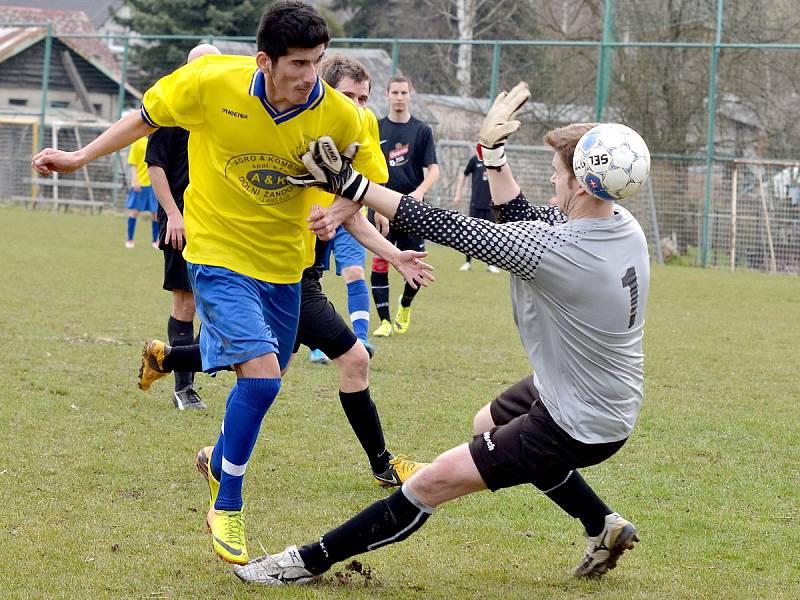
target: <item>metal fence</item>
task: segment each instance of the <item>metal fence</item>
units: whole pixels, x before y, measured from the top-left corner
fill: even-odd
[[[498,89],[526,79],[534,92],[522,118],[524,125],[509,151],[516,176],[531,199],[545,203],[549,197],[550,152],[540,146],[542,134],[553,127],[576,121],[605,120],[625,122],[642,133],[654,156],[649,186],[626,204],[643,224],[655,258],[707,266],[800,274],[800,159],[796,151],[800,125],[800,28],[788,29],[778,44],[767,14],[741,14],[748,2],[706,0],[693,4],[680,36],[666,13],[641,13],[645,3],[628,0],[604,0],[604,11],[583,29],[598,32],[597,39],[546,39],[462,42],[444,39],[333,39],[331,48],[372,50],[368,65],[377,83],[399,70],[411,77],[426,101],[414,105],[433,121],[442,176],[430,197],[440,206],[451,207],[456,181],[471,154],[481,116]],[[49,26],[29,25],[42,32],[36,83],[28,107],[0,105],[0,198],[45,201],[57,204],[121,205],[126,173],[120,157],[107,159],[53,182],[38,181],[30,172],[28,159],[33,150],[49,144],[72,149],[88,142],[126,109],[138,106],[138,95],[156,79],[177,67],[176,59],[201,40],[217,42],[225,53],[252,54],[254,37],[216,38],[209,36],[102,36],[58,34]],[[69,66],[64,55],[70,48],[76,52],[75,69],[85,72],[98,65],[113,83],[92,100],[95,124],[85,122],[87,103],[76,113],[76,91],[63,83]],[[471,96],[465,99],[447,61],[464,43],[473,46]],[[371,102],[379,114],[386,109],[381,87],[376,87]],[[746,34],[737,29],[742,21],[750,24]],[[170,51],[146,52],[156,46]]]

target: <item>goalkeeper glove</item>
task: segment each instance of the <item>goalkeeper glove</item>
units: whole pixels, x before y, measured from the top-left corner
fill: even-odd
[[[302,187],[319,187],[330,193],[341,196],[356,202],[361,202],[369,186],[369,180],[353,168],[352,162],[360,146],[358,142],[351,143],[341,154],[332,139],[328,136],[323,136],[315,140],[311,141],[309,145],[309,151],[302,156],[302,160],[309,172],[299,176],[291,176],[287,178],[290,183]]]
[[[507,162],[504,147],[505,142],[510,134],[518,130],[521,124],[519,120],[512,120],[515,115],[530,97],[530,92],[526,83],[520,82],[509,92],[503,91],[499,93],[487,114],[480,129],[477,150],[479,157],[488,169],[500,170]]]

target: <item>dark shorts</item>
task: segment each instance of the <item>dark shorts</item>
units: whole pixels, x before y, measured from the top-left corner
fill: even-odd
[[[491,222],[495,222],[494,214],[491,208],[479,208],[471,206],[469,210],[469,216],[471,217],[489,221]]]
[[[530,483],[545,492],[563,482],[572,470],[597,464],[607,459],[623,446],[626,440],[597,444],[586,444],[571,437],[555,423],[543,405],[533,385],[532,377],[528,376],[499,395],[491,404],[490,411],[496,427],[480,435],[475,436],[469,445],[471,455],[487,487],[492,491],[521,484]]]
[[[356,342],[357,338],[322,290],[319,280],[304,278],[301,283],[301,302],[298,329],[293,351],[297,352],[301,344],[313,349],[320,349],[328,358],[333,359],[337,358],[349,351]]]
[[[182,252],[169,245],[160,245],[164,255],[164,276],[163,289],[170,291],[177,290],[191,291],[191,286],[186,262],[182,256]]]
[[[390,226],[388,235],[385,237],[388,241],[396,246],[400,251],[410,250],[423,252],[425,249],[425,242],[423,238],[419,237],[399,231]],[[368,221],[374,225],[374,210],[368,209]]]

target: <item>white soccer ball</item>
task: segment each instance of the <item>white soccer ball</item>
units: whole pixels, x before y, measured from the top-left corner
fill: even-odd
[[[581,186],[589,193],[598,198],[608,201],[616,201],[630,197],[640,189],[648,177],[650,169],[650,155],[647,145],[638,133],[625,125],[614,123],[604,123],[594,127],[585,133],[578,142],[573,157],[573,170]]]

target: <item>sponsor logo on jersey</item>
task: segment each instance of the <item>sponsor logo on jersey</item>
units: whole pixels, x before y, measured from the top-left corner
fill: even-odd
[[[249,115],[239,112],[224,107],[220,110],[224,114],[242,119],[247,119]]]
[[[276,205],[292,199],[300,193],[301,188],[290,184],[287,180],[288,174],[296,174],[297,168],[293,163],[283,158],[268,154],[258,153],[233,156],[225,166],[225,177],[236,182],[237,186],[250,198],[260,205]]]
[[[492,441],[490,435],[490,431],[489,433],[488,431],[483,433],[483,437],[486,443],[487,448],[490,452],[494,450],[496,446]]]
[[[388,163],[390,167],[401,166],[407,161],[407,156],[410,151],[410,144],[404,144],[397,143],[394,149],[389,152],[388,157]]]

